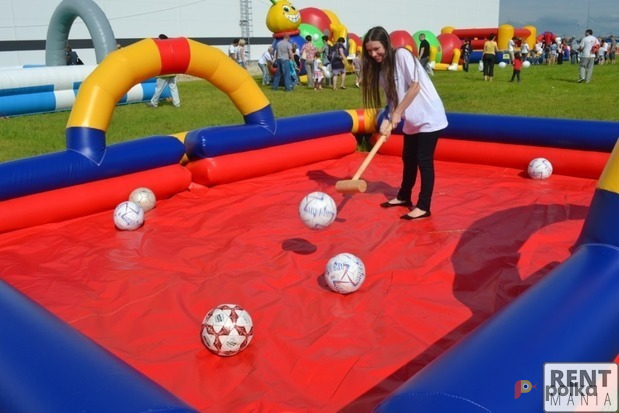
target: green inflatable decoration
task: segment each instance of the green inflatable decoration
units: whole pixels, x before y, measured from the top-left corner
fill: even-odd
[[[324,45],[322,38],[322,32],[316,27],[312,25],[304,23],[301,23],[299,26],[300,35],[304,40],[307,35],[312,35],[312,42],[317,49],[322,49]]]
[[[437,53],[435,61],[436,63],[441,62],[442,54],[442,48],[438,39],[435,34],[429,31],[425,30],[421,30],[413,33],[413,38],[417,46],[417,50],[419,50],[419,43],[420,45],[419,36],[421,34],[425,34],[426,39],[432,48],[432,46],[437,47]]]

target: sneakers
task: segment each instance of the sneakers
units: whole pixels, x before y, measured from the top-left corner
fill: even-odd
[[[145,105],[150,108],[158,108],[158,105],[155,105],[151,102],[146,102]],[[180,108],[180,104],[178,105],[174,105],[175,108]]]
[[[580,83],[584,82],[586,80],[581,78],[580,80],[579,78],[577,82]]]

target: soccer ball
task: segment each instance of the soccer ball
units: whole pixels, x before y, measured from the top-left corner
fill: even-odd
[[[132,201],[123,201],[115,209],[113,214],[115,226],[119,229],[132,231],[140,227],[144,222],[144,210],[140,205]]]
[[[326,229],[335,219],[337,215],[337,208],[335,202],[328,194],[321,192],[312,192],[304,197],[300,203],[299,208],[299,215],[304,225],[311,229],[316,230]]]
[[[152,190],[148,188],[144,187],[139,187],[132,191],[129,197],[129,200],[134,202],[140,204],[145,212],[152,210],[155,206],[156,202],[156,197]]]
[[[529,176],[533,179],[537,179],[541,180],[549,178],[553,172],[553,168],[551,163],[547,159],[543,158],[535,158],[529,163],[527,171]]]
[[[507,65],[507,63],[503,61],[498,64],[499,68],[504,69]]]
[[[526,60],[523,63],[523,68],[529,68],[531,64],[530,61]]]
[[[362,261],[354,255],[349,253],[342,253],[335,256],[329,260],[326,266],[325,277],[328,287],[334,291],[341,294],[348,294],[358,290],[361,286],[365,279],[365,267]]]
[[[210,310],[206,315],[202,323],[202,329],[201,334],[203,342],[208,349],[219,356],[231,356],[236,354],[245,349],[249,344],[253,337],[253,322],[248,312],[236,304],[221,304]]]

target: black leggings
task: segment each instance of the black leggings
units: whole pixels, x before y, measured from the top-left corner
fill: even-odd
[[[421,177],[421,186],[418,200],[416,207],[424,211],[429,211],[430,209],[435,180],[434,163],[434,154],[439,136],[442,131],[434,131],[436,132],[421,133],[410,135],[405,134],[404,139],[402,156],[403,164],[403,173],[401,186],[397,196],[399,200],[407,201],[411,200],[412,190],[416,182],[418,169]]]
[[[483,70],[484,76],[486,76],[493,77],[494,69],[495,62],[496,58],[494,54],[490,54],[486,53],[487,54],[483,54],[482,60],[483,64]]]

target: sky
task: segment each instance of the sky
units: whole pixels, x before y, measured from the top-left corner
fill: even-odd
[[[500,24],[509,24],[517,28],[529,25],[536,27],[538,34],[545,32],[551,32],[558,36],[571,36],[582,37],[586,28],[591,28],[595,36],[603,35],[608,36],[612,34],[619,35],[619,0],[500,0],[499,20]]]

